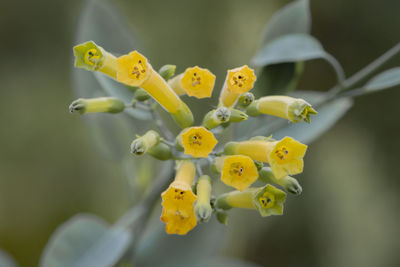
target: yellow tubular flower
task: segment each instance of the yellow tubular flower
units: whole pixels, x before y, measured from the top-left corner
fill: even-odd
[[[284,118],[296,123],[303,121],[310,123],[310,116],[318,113],[313,109],[311,105],[304,100],[299,98],[295,98],[287,96],[267,96],[259,99],[250,105],[247,109],[249,115],[256,116],[260,114],[265,114],[279,117]]]
[[[240,191],[242,191],[247,188],[257,180],[258,176],[258,171],[256,166],[251,158],[247,156],[239,155],[235,155],[233,156],[226,156],[218,158],[215,163],[215,166],[218,171],[221,172],[221,179],[226,185],[231,186],[235,188]]]
[[[164,109],[170,113],[181,127],[187,127],[193,124],[193,116],[190,110],[186,105],[169,86],[166,82],[152,67],[146,58],[137,51],[133,51],[127,55],[122,56],[117,59],[118,66],[117,77],[118,81],[127,85],[142,88],[152,96]]]
[[[83,68],[90,71],[98,71],[103,73],[116,80],[117,66],[117,58],[103,49],[103,48],[99,46],[92,41],[89,41],[84,43],[77,45],[73,48],[74,52],[75,60],[75,67],[79,68]]]
[[[201,222],[206,222],[210,219],[212,212],[212,208],[210,203],[211,197],[211,192],[212,188],[211,183],[211,178],[207,175],[202,175],[198,180],[196,188],[196,194],[197,192],[198,199],[195,205],[195,215],[198,221]]]
[[[303,158],[307,150],[307,146],[297,141],[290,137],[286,137],[279,141],[252,140],[241,142],[230,142],[225,147],[225,154],[237,154],[246,155],[257,161],[268,162],[270,165],[273,173],[277,179],[279,179],[288,175],[294,175],[302,172],[304,163]]]
[[[168,82],[172,89],[179,95],[187,94],[189,96],[193,96],[199,98],[207,98],[211,97],[215,82],[215,75],[211,73],[208,69],[201,68],[197,66],[191,68],[187,68],[184,73],[179,74]]]
[[[162,211],[161,219],[166,225],[166,232],[169,234],[175,234],[184,235],[196,226],[197,222],[194,212],[194,202],[196,201],[197,197],[192,191],[191,187],[193,183],[195,175],[195,165],[190,161],[182,161],[177,167],[177,173],[174,181],[170,185],[166,191],[161,194],[163,210]]]
[[[222,90],[220,96],[220,103],[224,106],[229,107],[233,106],[236,102],[240,95],[245,93],[252,89],[256,80],[256,76],[253,69],[249,68],[246,64],[244,66],[230,70],[229,70]]]
[[[209,131],[203,127],[191,127],[182,131],[178,138],[178,141],[181,146],[183,146],[185,154],[198,158],[202,157],[206,158],[212,151],[215,146],[218,142],[216,138],[214,137],[213,133]]]

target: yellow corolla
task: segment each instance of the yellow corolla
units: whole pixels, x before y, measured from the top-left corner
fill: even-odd
[[[118,66],[117,75],[117,81],[130,86],[141,87],[148,93],[167,111],[172,115],[177,123],[183,128],[190,126],[193,122],[193,116],[190,110],[187,106],[176,94],[169,86],[165,80],[154,70],[146,58],[137,51],[133,51],[127,55],[122,56],[117,59]]]
[[[259,99],[253,102],[247,109],[247,113],[251,116],[256,116],[261,114],[265,114],[279,117],[287,119],[292,122],[297,123],[303,121],[310,123],[310,116],[317,114],[316,110],[312,108],[310,104],[304,100],[299,98],[295,98],[287,96],[267,96]]]
[[[240,95],[245,93],[252,89],[256,80],[256,76],[253,69],[249,68],[246,64],[244,66],[230,70],[228,70],[227,76],[222,90],[220,96],[220,103],[224,106],[229,107],[233,106],[236,102]]]
[[[304,163],[303,158],[307,150],[307,146],[290,137],[286,137],[279,141],[257,140],[251,140],[240,142],[230,142],[225,147],[225,154],[237,154],[246,155],[257,161],[268,162],[270,165],[273,173],[277,179],[279,179],[288,175],[294,175],[302,172]]]
[[[250,157],[242,155],[234,155],[232,156],[227,156],[221,157],[217,159],[215,164],[217,170],[221,172],[221,179],[226,185],[231,186],[241,191],[247,188],[256,181],[258,177],[258,173],[257,168],[253,161]]]
[[[182,73],[170,80],[168,82],[172,89],[179,95],[187,94],[189,96],[193,96],[199,98],[207,98],[211,97],[215,82],[216,76],[207,69],[201,68],[197,66],[191,68],[187,68],[184,73]]]
[[[212,132],[208,131],[205,127],[191,127],[182,131],[178,139],[179,143],[183,146],[185,154],[198,158],[202,157],[206,158],[212,151],[218,142],[214,136]]]
[[[197,197],[192,190],[193,181],[195,176],[195,165],[190,161],[181,161],[177,167],[177,173],[175,179],[168,188],[168,189],[161,194],[162,198],[162,207],[163,207],[161,219],[166,225],[166,232],[169,234],[175,234],[184,235],[196,226],[197,222],[194,212],[194,202],[196,201]]]

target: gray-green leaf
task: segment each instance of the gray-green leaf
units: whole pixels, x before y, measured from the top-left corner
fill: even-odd
[[[119,260],[126,250],[131,240],[131,234],[123,228],[111,227],[101,219],[93,215],[83,214],[75,216],[60,226],[54,233],[47,245],[43,253],[40,264],[41,267],[68,267],[72,266],[79,267],[101,267],[112,266]]]
[[[364,87],[366,92],[372,92],[385,89],[396,86],[400,84],[400,67],[396,67],[385,71],[377,75],[367,82],[365,86]]]
[[[0,250],[0,267],[17,267],[18,265],[15,261],[9,254],[2,250]]]

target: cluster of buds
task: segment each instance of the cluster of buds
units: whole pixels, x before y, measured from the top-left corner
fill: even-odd
[[[216,148],[219,135],[232,123],[239,123],[251,117],[264,114],[283,118],[295,123],[304,121],[310,124],[310,116],[317,113],[306,100],[285,96],[265,96],[257,99],[249,91],[253,88],[256,81],[255,71],[246,65],[229,70],[220,93],[218,107],[208,112],[202,120],[202,125],[193,126],[194,118],[190,109],[179,97],[185,95],[198,98],[210,98],[214,88],[216,76],[208,70],[197,66],[188,68],[183,73],[175,75],[175,65],[165,65],[158,72],[154,70],[148,59],[137,51],[118,57],[114,56],[90,40],[74,47],[75,66],[91,71],[98,71],[123,84],[135,91],[134,97],[127,105],[124,100],[111,97],[75,100],[70,106],[70,111],[81,114],[99,112],[117,113],[129,108],[148,108],[153,109],[157,104],[167,111],[181,128],[180,133],[174,138],[168,138],[154,130],[147,131],[144,135],[136,137],[131,144],[131,153],[136,156],[149,155],[159,160],[172,160],[176,162],[176,174],[174,180],[162,194],[162,210],[161,219],[166,225],[166,233],[184,235],[194,228],[198,223],[207,222],[214,213],[220,223],[227,224],[227,209],[240,208],[256,210],[261,216],[282,215],[287,192],[298,195],[303,191],[297,180],[291,176],[302,172],[304,164],[303,160],[307,146],[288,136],[276,141],[272,137],[256,136],[246,141],[236,142],[228,142]],[[236,190],[215,196],[212,191],[213,183],[219,179],[228,187]],[[252,185],[258,180],[258,188]]]

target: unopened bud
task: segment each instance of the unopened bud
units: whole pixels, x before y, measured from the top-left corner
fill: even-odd
[[[104,112],[111,113],[117,113],[122,112],[125,108],[125,104],[121,100],[111,97],[102,97],[98,98],[85,99],[81,98],[73,101],[69,107],[69,111],[72,113],[81,113],[79,114],[92,113]]]
[[[229,122],[238,123],[247,119],[248,117],[248,115],[244,112],[240,110],[231,108],[230,110],[231,114],[229,121]]]
[[[135,91],[134,95],[134,99],[138,100],[139,101],[145,101],[149,99],[150,97],[150,96],[146,91],[141,88],[139,88]]]
[[[294,178],[290,176],[286,176],[279,179],[276,178],[273,173],[270,167],[263,167],[259,172],[259,178],[258,178],[261,182],[277,184],[281,186],[288,192],[295,195],[300,195],[302,192],[302,188],[298,181]]]
[[[151,147],[146,153],[157,159],[163,161],[171,159],[173,156],[171,150],[171,148],[167,145],[161,142],[158,142],[155,146]]]
[[[131,144],[131,153],[137,155],[142,155],[152,148],[157,144],[158,144],[160,138],[158,133],[152,130],[150,130],[144,135],[134,140]]]
[[[208,175],[204,175],[199,178],[199,179],[197,183],[196,190],[197,196],[198,198],[194,208],[195,210],[195,215],[198,221],[201,222],[207,222],[210,218],[212,214],[212,208],[210,203],[211,197],[211,179]]]
[[[176,65],[170,65],[168,64],[161,67],[158,72],[164,79],[164,80],[168,80],[174,76],[175,75]]]
[[[238,107],[242,108],[246,108],[247,107],[252,103],[253,103],[255,99],[254,94],[247,92],[239,97],[238,102]]]

